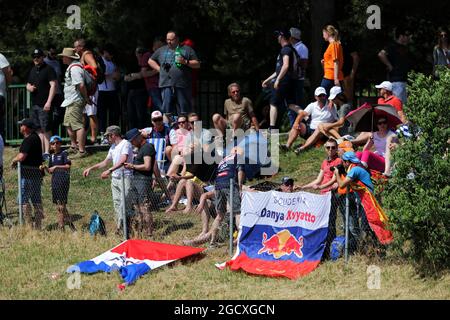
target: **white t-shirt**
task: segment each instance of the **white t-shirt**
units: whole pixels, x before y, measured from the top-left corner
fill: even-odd
[[[61,107],[65,107],[75,102],[83,101],[82,95],[76,86],[84,82],[84,71],[82,67],[72,65],[76,64],[80,65],[80,61],[73,61],[68,67],[65,73],[64,97],[64,100]]]
[[[338,118],[336,109],[334,106],[330,109],[328,105],[326,105],[322,108],[320,108],[317,101],[309,104],[304,110],[311,118],[310,128],[314,130],[318,127],[318,124],[323,123],[331,123],[336,122]]]
[[[120,161],[121,155],[127,155],[126,163],[132,163],[134,155],[132,146],[130,142],[124,139],[117,145],[113,144],[110,148],[107,157],[108,160],[112,160],[114,166]],[[129,169],[125,169],[124,166],[113,171],[112,176],[114,178],[120,178],[123,171],[126,176],[131,176],[133,171]]]
[[[115,83],[113,79],[112,80],[112,76],[116,68],[115,64],[111,61],[106,60],[103,56],[102,58],[105,64],[106,69],[105,72],[105,81],[98,85],[98,90],[101,91],[114,91],[115,89]]]
[[[4,73],[2,69],[7,67],[10,65],[6,58],[3,54],[0,53],[0,95],[6,97],[6,79]]]
[[[302,59],[309,59],[309,51],[305,44],[302,42],[300,41],[293,45],[293,46],[300,57]],[[298,80],[304,80],[304,77],[302,77],[302,78]],[[303,73],[304,75],[304,72]]]
[[[391,135],[395,135],[395,133],[389,130],[389,131],[385,137],[381,137],[379,134],[379,132],[375,132],[373,136],[373,141],[375,149],[375,153],[383,157],[385,157],[386,146],[387,142],[387,138],[391,136]]]

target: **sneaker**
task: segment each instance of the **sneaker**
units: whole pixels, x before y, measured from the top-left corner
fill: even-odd
[[[285,151],[289,151],[290,148],[286,145],[288,144],[279,144],[280,150]]]
[[[84,152],[79,152],[70,158],[74,159],[77,159],[84,158],[88,156],[88,154],[85,150]]]
[[[295,148],[294,152],[297,156],[298,155],[303,152],[303,148],[302,150],[300,147],[296,149]]]
[[[352,141],[355,140],[355,137],[354,137],[350,135],[344,135],[342,138],[348,141]]]
[[[72,146],[67,149],[68,154],[76,154],[78,153],[78,149]]]
[[[188,198],[184,197],[180,199],[179,202],[181,204],[186,205],[187,203],[187,199]]]
[[[107,138],[105,138],[101,140],[100,145],[109,145],[109,142]]]

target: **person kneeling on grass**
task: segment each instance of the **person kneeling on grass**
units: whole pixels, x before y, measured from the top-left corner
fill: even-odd
[[[61,137],[55,135],[50,138],[50,155],[48,165],[48,167],[44,167],[45,171],[52,174],[51,183],[53,203],[57,205],[58,217],[58,226],[60,230],[64,231],[65,224],[67,223],[72,231],[75,231],[76,229],[71,220],[66,206],[70,184],[70,175],[71,161],[68,157],[68,152],[60,150],[62,141]]]

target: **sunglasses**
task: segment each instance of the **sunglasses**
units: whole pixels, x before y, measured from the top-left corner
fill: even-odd
[[[184,124],[188,121],[178,121],[178,124]]]
[[[324,147],[328,150],[332,149],[330,150],[335,150],[336,148],[336,146],[326,146]]]
[[[387,121],[381,121],[377,123],[378,125],[387,124]]]
[[[159,118],[153,118],[152,121],[154,122],[158,122],[163,121],[163,118],[161,117]]]

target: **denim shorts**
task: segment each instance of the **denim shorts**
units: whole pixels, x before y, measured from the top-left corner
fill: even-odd
[[[26,204],[27,204],[30,200],[32,204],[41,204],[42,202],[41,196],[42,176],[36,177],[38,176],[34,177],[23,177],[21,180],[21,186],[22,198],[20,202],[21,205]]]

